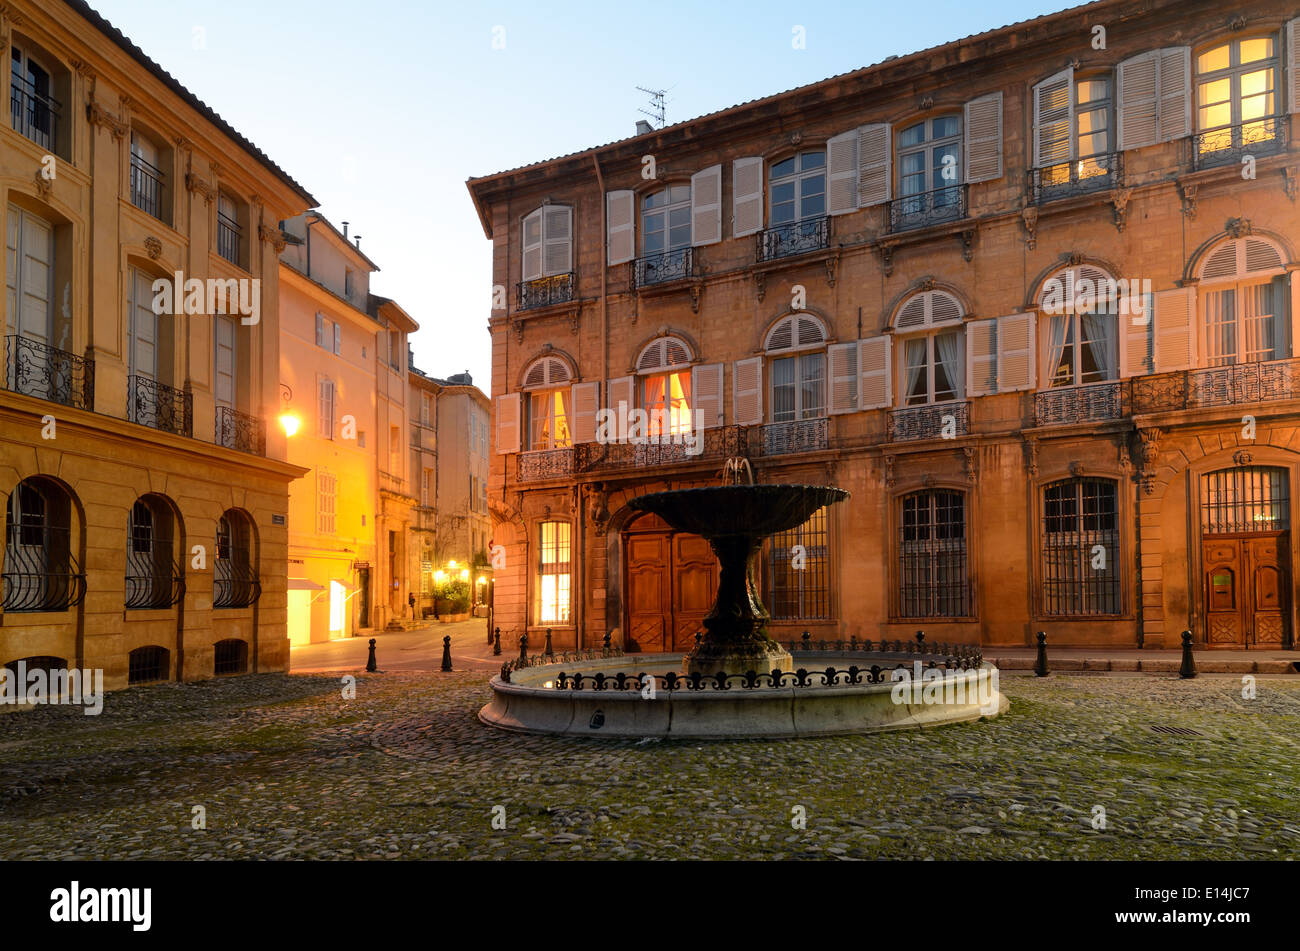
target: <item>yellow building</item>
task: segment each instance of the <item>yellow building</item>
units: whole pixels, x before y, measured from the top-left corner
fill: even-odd
[[[7,238],[3,387],[0,391],[0,501],[5,505],[0,662],[103,668],[107,687],[161,679],[198,679],[216,674],[285,669],[289,657],[286,630],[287,485],[303,471],[285,462],[283,433],[265,422],[279,411],[279,255],[284,239],[277,223],[317,204],[304,189],[92,10],[76,0],[15,0],[0,11],[0,41],[13,68],[0,71],[0,95],[13,106],[0,134],[0,208]],[[169,294],[154,286],[160,278],[173,284]]]

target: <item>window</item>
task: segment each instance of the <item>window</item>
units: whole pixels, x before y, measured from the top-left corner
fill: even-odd
[[[1048,363],[1050,387],[1075,386],[1118,379],[1118,352],[1116,334],[1116,319],[1113,314],[1077,313],[1051,314],[1048,318]]]
[[[538,624],[568,624],[570,619],[571,583],[571,525],[566,522],[542,522],[539,528]]]
[[[526,282],[566,274],[572,270],[572,208],[560,205],[545,205],[526,216],[522,223],[522,280]]]
[[[901,503],[899,590],[899,617],[970,617],[970,590],[967,569],[965,498],[961,492],[945,490],[928,490],[905,496]]]
[[[333,381],[321,378],[318,382],[318,434],[320,438],[333,440],[334,436],[335,410],[335,387]]]
[[[240,674],[247,672],[248,666],[248,647],[245,641],[238,639],[228,639],[215,643],[214,648],[214,674],[218,676]]]
[[[336,477],[327,471],[319,470],[317,476],[317,532],[323,534],[333,534],[336,530]]]
[[[316,345],[336,355],[341,355],[342,332],[340,324],[327,318],[319,312],[316,315]]]
[[[686,185],[674,185],[647,196],[642,201],[642,253],[648,255],[685,248],[690,245],[691,232],[690,213],[690,187]]]
[[[402,333],[398,330],[389,330],[388,335],[389,365],[395,370],[402,371]]]
[[[1035,201],[1067,197],[1118,183],[1119,162],[1116,152],[1115,80],[1110,72],[1078,75],[1071,67],[1034,86],[1034,170],[1031,178]],[[1172,132],[1176,97],[1186,93],[1175,82],[1175,64],[1182,61],[1175,55],[1170,55],[1164,84],[1158,77],[1162,61],[1154,52],[1127,62],[1121,67],[1121,75],[1127,68],[1126,99],[1130,99],[1127,132],[1129,148],[1156,141],[1157,127],[1156,113],[1160,108],[1171,112],[1166,124]],[[1138,101],[1145,92],[1151,98],[1148,104]]]
[[[167,680],[170,675],[170,651],[160,646],[149,646],[133,649],[128,656],[128,684],[132,685]]]
[[[824,216],[826,211],[825,153],[821,151],[808,151],[772,165],[769,180],[770,210],[770,223],[772,227]]]
[[[1197,157],[1219,152],[1232,152],[1260,144],[1277,142],[1281,134],[1277,93],[1278,69],[1278,45],[1273,35],[1233,40],[1208,49],[1195,57],[1196,81]]]
[[[529,450],[547,450],[568,448],[572,445],[570,428],[569,387],[528,392],[529,420]]]
[[[830,617],[829,580],[829,555],[827,511],[823,506],[804,523],[791,530],[774,535],[768,540],[766,565],[764,601],[774,619],[826,619]]]
[[[240,210],[235,200],[225,192],[220,192],[218,198],[217,233],[217,251],[220,256],[236,266],[243,266],[243,230],[240,219]]]
[[[49,362],[44,347],[53,337],[55,248],[53,224],[10,203],[7,207],[7,239],[8,265],[5,270],[9,304],[6,310],[6,332],[24,338],[24,358],[30,348],[34,362]],[[44,397],[48,389],[40,382],[32,381],[29,387],[22,386],[26,381],[16,375],[15,369],[11,366],[7,383],[12,389]]]
[[[960,117],[953,115],[925,119],[900,129],[897,139],[897,153],[899,173],[899,199],[894,208],[894,224],[905,224],[910,221],[920,224],[959,217],[962,191],[962,139]]]
[[[826,411],[826,355],[823,351],[778,358],[772,361],[771,375],[772,381],[771,403],[772,407],[772,422],[778,423],[824,416]]]
[[[85,594],[85,578],[72,554],[72,500],[58,484],[36,477],[19,483],[9,497],[6,509],[5,556],[3,567],[3,609],[8,612],[61,611],[77,605]]]
[[[260,598],[260,584],[253,549],[253,526],[251,518],[241,511],[230,508],[218,520],[216,539],[216,558],[214,565],[213,607],[219,609],[248,607]]]
[[[13,128],[46,150],[62,154],[62,145],[56,140],[62,105],[54,98],[54,88],[50,70],[37,58],[15,43],[11,48],[12,58],[11,89],[11,115]]]
[[[1093,478],[1075,478],[1052,483],[1043,489],[1042,584],[1042,612],[1050,616],[1112,615],[1120,613],[1118,507],[1118,487],[1116,481]]]
[[[400,477],[400,463],[402,447],[401,442],[401,427],[396,425],[390,425],[390,449],[389,470],[390,474],[396,477]]]
[[[904,404],[908,406],[945,402],[961,398],[963,392],[964,360],[964,340],[961,330],[951,330],[919,337],[905,338],[903,350],[904,376]]]
[[[165,180],[159,149],[155,143],[141,132],[133,130],[131,134],[130,155],[130,192],[132,204],[156,218],[164,219],[163,197]]]
[[[125,608],[130,609],[161,609],[170,607],[179,602],[184,593],[183,573],[174,556],[174,518],[170,506],[158,496],[145,496],[135,502],[128,517],[128,538],[125,586]]]
[[[1287,530],[1290,524],[1287,471],[1280,468],[1245,466],[1207,473],[1201,477],[1201,525],[1204,534],[1238,534]]]
[[[1208,255],[1202,268],[1198,296],[1201,302],[1205,358],[1207,366],[1214,367],[1242,363],[1255,363],[1285,358],[1291,351],[1285,319],[1286,281],[1282,256],[1271,244],[1258,238],[1246,237],[1225,242]]]
[[[646,376],[641,380],[641,406],[647,413],[647,436],[651,437],[686,434],[692,432],[691,391],[691,374],[689,370]]]
[[[357,436],[357,440],[358,448],[362,449],[366,448],[366,431],[358,431]]]
[[[344,293],[344,297],[351,298],[354,292],[355,272],[351,269],[345,269]]]
[[[421,505],[425,507],[433,507],[434,501],[435,471],[431,468],[423,468],[422,472],[421,487]]]

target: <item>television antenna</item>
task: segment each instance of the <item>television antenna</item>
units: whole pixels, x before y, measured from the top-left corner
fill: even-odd
[[[642,108],[638,111],[656,121],[657,127],[662,128],[666,122],[666,94],[668,90],[658,90],[637,86],[636,88],[650,97],[649,109]]]

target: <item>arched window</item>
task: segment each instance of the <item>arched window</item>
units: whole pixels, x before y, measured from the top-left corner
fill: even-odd
[[[897,134],[896,149],[898,165],[898,198],[891,206],[891,230],[916,227],[961,217],[962,149],[961,119],[958,114],[922,119],[902,127]]]
[[[134,649],[128,654],[128,684],[140,684],[167,680],[170,676],[170,650],[160,646],[147,646]]]
[[[1197,288],[1202,320],[1205,362],[1210,366],[1262,362],[1285,358],[1292,352],[1286,322],[1286,281],[1283,255],[1271,242],[1259,237],[1247,236],[1227,240],[1208,254],[1199,270],[1200,283]]]
[[[79,603],[85,594],[86,580],[73,554],[72,501],[66,490],[53,481],[33,476],[19,483],[9,497],[6,516],[5,557],[3,572],[3,607],[6,612],[62,611]]]
[[[1269,151],[1281,145],[1284,126],[1278,94],[1279,68],[1278,41],[1276,35],[1237,38],[1209,47],[1195,56],[1196,114],[1197,132],[1195,154],[1200,165],[1236,162],[1236,155],[1251,151]]]
[[[638,356],[636,364],[637,373],[640,379],[640,408],[647,412],[647,437],[687,434],[692,431],[692,377],[690,365],[694,359],[690,346],[679,337],[669,335],[658,338],[646,346]]]
[[[1043,316],[1041,331],[1044,335],[1044,374],[1048,387],[1076,386],[1115,380],[1119,375],[1118,315],[1117,282],[1101,268],[1086,264],[1059,270],[1045,281],[1037,303]]]
[[[894,321],[900,365],[902,405],[911,406],[946,402],[962,399],[965,391],[965,333],[962,325],[963,309],[956,297],[941,290],[931,290],[916,294],[901,306]]]
[[[1042,556],[1042,612],[1049,616],[1077,616],[1120,614],[1118,485],[1114,480],[1094,478],[1072,478],[1051,483],[1043,488],[1041,552]]]
[[[219,676],[245,673],[248,669],[248,645],[243,639],[227,639],[217,642],[214,646],[214,675]]]
[[[967,561],[966,510],[964,492],[936,488],[913,493],[902,497],[899,523],[898,616],[904,618],[941,617],[966,617],[972,613]]]
[[[522,387],[528,420],[527,449],[537,451],[569,448],[572,444],[571,422],[572,412],[570,401],[572,375],[569,365],[561,358],[554,356],[544,356],[535,360],[525,371]]]
[[[771,423],[781,423],[824,416],[827,409],[827,394],[826,329],[819,319],[809,314],[796,314],[780,319],[769,331],[765,340],[765,350],[769,357]]]
[[[254,604],[260,596],[260,580],[256,566],[253,524],[248,515],[237,509],[229,509],[219,518],[216,539],[216,558],[214,564],[214,608],[243,608]]]
[[[184,593],[184,573],[176,555],[178,527],[170,504],[159,495],[145,495],[135,502],[128,517],[128,535],[125,598],[125,607],[129,609],[157,609],[171,607],[180,601]]]

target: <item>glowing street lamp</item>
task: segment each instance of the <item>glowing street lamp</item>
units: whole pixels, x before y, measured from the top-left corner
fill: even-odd
[[[285,432],[287,437],[293,437],[298,431],[300,427],[300,420],[297,415],[290,413],[285,413],[279,416],[279,422]]]

